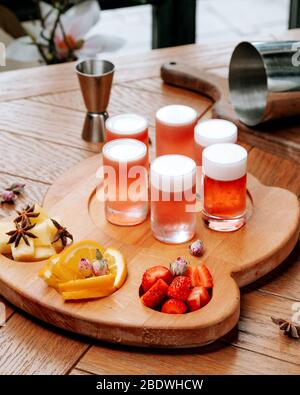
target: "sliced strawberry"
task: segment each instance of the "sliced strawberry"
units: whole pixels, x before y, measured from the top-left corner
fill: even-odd
[[[200,283],[199,285],[201,285],[206,288],[212,288],[213,286],[213,279],[210,272],[206,266],[207,265],[201,264],[202,265],[198,266],[198,272]]]
[[[201,285],[199,283],[198,267],[196,266],[188,266],[187,271],[186,269],[185,276],[187,276],[191,281],[191,286],[194,287]]]
[[[185,276],[189,277],[191,281],[192,287],[203,286],[207,288],[212,288],[213,286],[213,280],[209,270],[208,269],[204,264],[200,264],[202,265],[194,266],[189,266],[185,274]]]
[[[179,300],[174,299],[170,299],[164,303],[161,310],[163,313],[174,314],[182,314],[186,312],[187,311],[187,307],[185,303]]]
[[[190,278],[185,276],[178,276],[173,279],[173,280],[169,287],[168,294],[169,297],[172,298],[183,301],[187,300],[188,297],[191,291],[191,287],[192,287]]]
[[[195,311],[205,306],[210,300],[210,296],[206,288],[202,286],[198,286],[198,287],[193,288],[187,300],[187,303],[189,307],[190,311]]]
[[[156,308],[163,300],[167,295],[168,290],[169,286],[168,285],[164,280],[160,279],[156,281],[156,282],[141,298],[142,303],[147,307],[152,308]]]
[[[173,279],[173,276],[169,269],[163,266],[155,266],[146,270],[143,275],[142,280],[142,287],[145,293],[147,291],[156,283],[156,281],[160,279],[164,280],[167,284],[171,283]]]

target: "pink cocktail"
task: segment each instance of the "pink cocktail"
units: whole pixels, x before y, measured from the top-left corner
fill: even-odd
[[[242,147],[236,144],[217,144],[206,148],[203,152],[203,174],[204,178],[203,185],[203,217],[206,224],[212,229],[225,232],[237,230],[245,224],[246,210],[246,194],[247,151]]]
[[[105,144],[103,148],[104,189],[105,199],[105,212],[107,220],[112,223],[118,225],[135,225],[141,223],[146,219],[148,212],[148,175],[147,171],[148,165],[148,161],[147,148],[145,144],[137,140],[131,139],[116,139]]]
[[[122,114],[115,116],[109,117],[106,122],[106,141],[108,142],[115,139],[126,138],[131,138],[136,139],[144,143],[148,147],[149,138],[148,135],[148,123],[146,119],[140,115],[128,113],[129,114]]]
[[[182,105],[170,105],[164,107],[157,111],[156,116],[156,156],[166,155],[167,154],[179,154],[187,156],[194,159],[194,129],[197,122],[197,113],[193,108]]]
[[[204,149],[209,146],[214,144],[227,143],[237,143],[237,126],[233,123],[229,121],[221,119],[209,119],[198,123],[195,128],[194,136],[195,140],[195,159],[197,166],[202,166],[202,154]]]
[[[195,233],[196,223],[195,200],[196,202],[196,165],[194,161],[188,157],[181,155],[164,155],[155,159],[151,164],[151,170],[150,174],[151,184],[151,227],[154,237],[161,241],[168,243],[182,243],[192,239]]]

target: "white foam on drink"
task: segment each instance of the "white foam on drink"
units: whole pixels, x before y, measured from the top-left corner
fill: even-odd
[[[103,146],[103,155],[108,159],[112,161],[121,162],[129,162],[138,160],[142,158],[146,155],[147,151],[147,147],[143,142],[133,139],[117,139],[111,141],[107,143]]]
[[[122,114],[115,116],[109,117],[106,122],[106,128],[110,130],[111,132],[119,134],[136,134],[143,131],[148,128],[148,124],[147,120],[143,117],[139,115],[131,113],[126,114]]]
[[[247,157],[248,155],[246,149],[237,144],[227,143],[222,144],[218,144],[212,145],[204,149],[203,154],[203,171],[204,175],[216,180],[225,181],[229,181],[238,179],[245,175],[247,170]]]
[[[223,143],[236,143],[237,139],[238,130],[236,125],[230,121],[219,119],[211,119],[200,122],[196,125],[194,134],[195,142],[203,147],[207,147],[214,144]]]
[[[152,161],[151,166],[150,173],[151,185],[157,189],[166,192],[182,192],[192,188],[196,181],[196,163],[189,157],[182,155],[177,155],[163,155],[158,157]]]
[[[177,126],[181,126],[189,124],[193,122],[197,119],[197,112],[192,108],[188,106],[182,105],[170,105],[163,107],[157,111],[156,115],[156,119],[162,123],[168,125]]]

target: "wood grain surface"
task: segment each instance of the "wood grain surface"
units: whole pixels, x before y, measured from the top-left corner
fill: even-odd
[[[44,283],[37,275],[38,270],[44,263],[25,264],[0,257],[0,291],[6,299],[27,312],[49,323],[80,334],[119,344],[139,345],[146,347],[193,347],[209,343],[228,333],[236,324],[239,318],[240,304],[239,287],[249,284],[274,269],[290,254],[298,239],[300,227],[300,212],[297,197],[285,189],[264,186],[248,173],[248,190],[253,202],[249,202],[247,225],[235,233],[222,233],[214,232],[206,228],[199,213],[197,217],[197,237],[201,237],[205,246],[204,259],[213,277],[214,283],[213,296],[209,304],[199,311],[179,316],[169,316],[144,307],[139,300],[138,291],[143,272],[148,268],[156,264],[168,264],[174,257],[183,256],[192,263],[197,263],[197,259],[188,256],[188,243],[177,245],[166,245],[153,238],[148,218],[144,223],[133,227],[121,227],[110,224],[105,219],[104,204],[96,198],[95,189],[101,187],[103,181],[95,176],[102,163],[102,153],[82,162],[65,173],[53,184],[45,196],[44,207],[54,217],[59,217],[72,233],[75,241],[87,239],[95,240],[105,246],[113,246],[121,250],[127,260],[128,268],[128,279],[122,288],[109,297],[94,301],[79,303],[64,303],[60,295]],[[281,223],[285,223],[284,227],[280,228]]]
[[[299,245],[279,268],[242,290],[242,309],[239,323],[232,333],[216,345],[184,353],[178,352],[145,351],[134,348],[105,346],[101,343],[79,338],[87,347],[78,352],[78,345],[68,341],[69,351],[64,367],[59,358],[52,360],[53,355],[51,347],[43,347],[43,364],[36,366],[34,373],[89,374],[114,373],[125,374],[134,371],[141,374],[185,372],[206,373],[271,374],[300,374],[300,343],[283,336],[270,320],[271,315],[290,319],[292,302],[300,301],[300,254]],[[39,122],[39,127],[28,131],[31,122],[23,123],[8,114],[10,126],[5,120],[5,129],[0,120],[0,161],[1,165],[0,180],[1,187],[15,180],[24,180],[27,184],[25,197],[18,204],[41,199],[51,183],[69,167],[93,154],[84,147],[85,142],[79,142],[80,125],[76,122],[74,135],[79,146],[73,151],[74,140],[62,146],[64,125],[60,126],[61,138],[57,132],[58,124],[53,116],[53,128],[46,124],[41,113],[36,112],[32,124]],[[118,64],[110,107],[119,106],[114,91],[122,87],[131,89],[132,96],[139,97],[143,91],[163,95],[163,104],[169,104],[176,100],[176,95],[182,95],[182,102],[196,107],[208,101],[196,94],[163,85],[159,77],[160,64],[173,60],[181,60],[222,76],[226,75],[230,55],[237,42],[212,46],[199,45],[154,51],[149,54],[139,56],[138,65],[136,55],[111,59]],[[76,111],[72,99],[74,93],[80,98],[77,83],[73,73],[73,64],[0,73],[0,110],[3,103],[25,100],[43,102],[43,97],[61,95],[61,101],[44,103],[52,107]],[[249,135],[248,141],[249,161],[249,171],[267,185],[284,187],[299,195],[299,164],[285,156],[280,145],[268,142],[258,148],[256,137]],[[41,324],[26,316],[22,321],[22,330],[17,333],[17,342],[24,345],[28,340],[28,328],[36,339],[31,345],[31,354],[19,346],[17,358],[15,354],[15,325],[12,321],[13,317],[24,317],[18,310],[8,320],[5,327],[0,329],[1,344],[7,345],[0,348],[0,374],[20,374],[23,365],[27,365],[30,357],[41,351],[43,340],[39,338]],[[47,327],[43,327],[53,342],[64,339],[72,339],[69,334]],[[300,39],[299,29],[277,36],[266,35],[260,38]],[[0,217],[5,217],[12,208],[3,205],[0,209]],[[139,101],[139,112],[150,105],[144,98]],[[40,136],[51,142],[49,147],[46,140],[42,159],[39,151],[44,144],[43,140],[39,144]],[[119,108],[127,111],[130,102],[125,99]],[[39,157],[45,165],[40,172]],[[69,160],[69,144],[74,159]],[[153,114],[147,114],[149,120],[153,122]],[[46,127],[49,132],[48,138],[43,132]],[[261,37],[249,37],[251,41]],[[57,136],[57,141],[53,142],[53,135]],[[19,126],[14,128],[15,120]],[[131,70],[136,65],[136,71]]]

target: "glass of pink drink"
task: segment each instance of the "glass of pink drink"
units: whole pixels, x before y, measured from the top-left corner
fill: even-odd
[[[148,165],[147,148],[145,144],[135,139],[116,139],[105,144],[103,148],[104,193],[105,203],[105,211],[106,219],[110,222],[117,225],[135,225],[141,223],[147,218],[148,210],[148,175],[147,171]]]
[[[197,166],[202,166],[202,153],[205,148],[209,146],[214,144],[225,143],[237,143],[237,135],[238,133],[237,126],[233,123],[229,121],[221,119],[209,119],[198,123],[195,127],[194,131],[195,147],[195,159]]]
[[[155,238],[163,242],[176,244],[185,242],[194,237],[196,226],[196,214],[195,210],[196,196],[196,165],[194,161],[188,157],[181,155],[164,155],[155,159],[151,164],[150,174],[151,192],[151,226],[152,232]]]
[[[194,159],[194,130],[198,116],[196,111],[190,107],[182,105],[170,105],[164,107],[157,111],[156,116],[156,156],[159,156],[169,154],[179,154],[187,156]]]
[[[202,154],[204,149],[209,146],[214,144],[223,143],[237,143],[237,126],[233,123],[229,121],[220,119],[209,119],[199,122],[195,127],[194,133],[195,145],[195,159],[197,166],[197,198],[200,200],[203,193],[202,165]]]
[[[148,135],[148,124],[147,120],[143,117],[139,115],[131,113],[126,114],[122,114],[115,116],[109,117],[106,122],[106,141],[108,142],[115,139],[124,138],[131,138],[136,139],[144,143],[148,147],[149,138]]]
[[[203,174],[204,178],[203,183],[203,211],[202,213],[204,221],[208,227],[214,230],[226,232],[237,230],[245,224],[246,218],[246,194],[247,151],[242,147],[236,144],[216,144],[204,149],[203,154]]]

